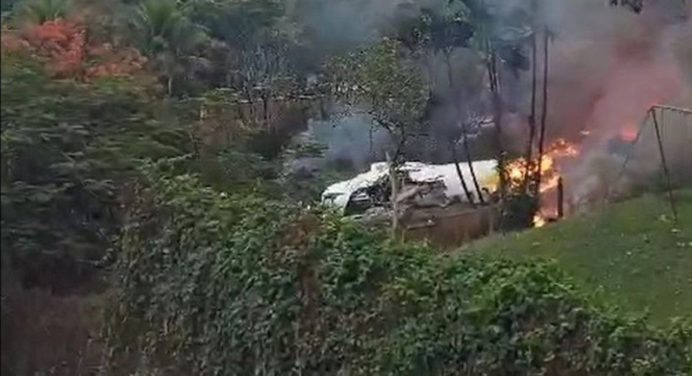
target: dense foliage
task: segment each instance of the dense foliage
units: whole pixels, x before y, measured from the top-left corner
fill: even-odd
[[[157,109],[151,99],[154,94],[150,89],[126,79],[104,79],[88,84],[67,80],[52,80],[37,62],[5,54],[2,63],[2,246],[3,253],[17,268],[26,286],[47,285],[57,289],[68,288],[103,257],[114,235],[119,231],[120,217],[119,187],[131,177],[137,160],[144,158],[170,157],[184,153],[189,143],[187,134],[174,124],[164,124],[154,120]]]
[[[123,237],[117,310],[111,312],[109,332],[113,347],[112,370],[227,375],[268,374],[511,375],[521,374],[576,375],[686,375],[692,370],[692,333],[689,327],[681,324],[667,331],[652,330],[641,321],[615,317],[591,306],[553,266],[480,261],[473,259],[439,259],[425,247],[387,242],[378,234],[319,211],[311,211],[254,196],[221,194],[200,184],[194,176],[170,176],[167,165],[147,167],[145,180],[138,188],[141,199],[130,208],[130,224]]]

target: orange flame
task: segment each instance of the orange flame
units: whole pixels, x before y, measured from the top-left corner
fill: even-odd
[[[521,185],[526,177],[530,179],[540,171],[542,177],[539,192],[544,193],[554,190],[558,186],[561,175],[558,163],[559,161],[576,157],[580,155],[580,150],[578,146],[563,139],[558,139],[545,151],[541,163],[536,157],[528,164],[524,158],[517,159],[510,162],[507,167],[507,173],[510,185],[516,187]],[[534,227],[541,227],[548,223],[545,216],[540,210],[533,219]]]
[[[547,223],[545,218],[539,213],[540,214],[536,214],[533,219],[533,223],[534,227],[539,228],[545,226],[546,224]]]
[[[628,127],[624,127],[626,128],[621,129],[619,133],[619,137],[624,141],[628,142],[632,142],[636,140],[638,132],[636,129]]]
[[[536,158],[529,163],[523,158],[516,159],[508,164],[507,171],[510,184],[521,184],[525,176],[532,176],[540,172],[543,178],[541,183],[540,192],[547,192],[557,187],[560,176],[556,160],[577,157],[580,153],[579,147],[563,139],[558,139],[552,144],[544,154],[539,166],[538,158]]]

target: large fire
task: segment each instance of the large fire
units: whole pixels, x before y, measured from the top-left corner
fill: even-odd
[[[537,156],[528,164],[524,158],[517,159],[509,163],[507,167],[508,176],[512,184],[520,184],[526,176],[531,177],[536,175],[540,169],[541,175],[541,179],[540,192],[546,192],[556,188],[560,177],[559,168],[556,162],[563,159],[574,158],[580,154],[580,150],[577,145],[571,143],[563,139],[558,139],[545,151],[541,162]]]
[[[526,178],[531,179],[535,177],[540,170],[541,180],[539,191],[542,194],[546,194],[555,190],[558,186],[561,175],[558,162],[568,159],[577,157],[580,153],[580,148],[576,145],[564,139],[558,139],[550,145],[544,153],[541,162],[539,157],[534,158],[529,164],[524,158],[516,159],[509,163],[507,167],[508,178],[511,185],[517,187],[524,183]],[[541,208],[534,218],[534,227],[541,227],[547,223],[546,214],[547,208],[541,204]]]

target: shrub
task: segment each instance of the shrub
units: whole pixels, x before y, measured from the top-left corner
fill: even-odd
[[[305,209],[251,195],[221,194],[201,185],[193,175],[171,176],[152,164],[145,171],[146,180],[138,186],[139,200],[131,207],[129,224],[122,239],[122,256],[116,268],[120,295],[109,319],[109,334],[112,347],[111,372],[142,370],[205,375],[287,374],[398,375],[515,375],[519,374],[576,375],[684,375],[692,371],[692,333],[687,325],[680,324],[666,331],[649,328],[642,321],[611,315],[591,306],[553,266],[470,259],[440,259],[424,246],[388,242],[378,234],[318,210]]]

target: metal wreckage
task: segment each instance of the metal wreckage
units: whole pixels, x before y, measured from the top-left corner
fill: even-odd
[[[467,163],[436,165],[414,162],[406,162],[396,168],[401,184],[396,196],[399,219],[406,237],[425,239],[441,245],[453,246],[484,235],[491,231],[496,225],[497,217],[494,202],[494,192],[498,182],[497,160],[473,161],[473,168],[485,202],[492,204],[475,208],[469,201],[462,187],[459,172],[461,173],[465,181],[472,182],[471,171]],[[328,187],[322,194],[322,203],[338,210],[341,214],[371,226],[391,222],[393,210],[388,162],[379,162],[371,165],[370,170],[360,174],[349,180],[338,182]],[[473,191],[472,200],[478,200],[477,192]]]

